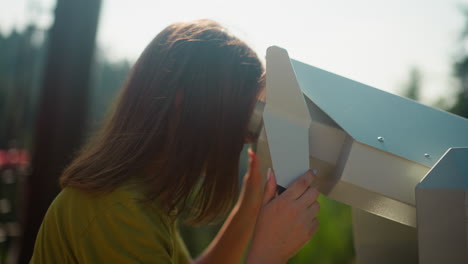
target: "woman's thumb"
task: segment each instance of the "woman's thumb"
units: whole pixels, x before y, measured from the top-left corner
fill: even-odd
[[[267,171],[267,179],[265,187],[263,202],[262,204],[264,205],[268,203],[273,199],[275,198],[276,194],[276,180],[273,172],[271,168],[270,167]]]

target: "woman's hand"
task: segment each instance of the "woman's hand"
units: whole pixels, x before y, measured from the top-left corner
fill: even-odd
[[[261,206],[264,197],[265,181],[261,176],[259,172],[259,163],[258,159],[256,155],[253,151],[249,149],[248,151],[249,159],[248,170],[246,174],[243,179],[242,187],[239,198],[237,203],[237,207],[251,217],[256,217]]]
[[[239,200],[215,238],[208,248],[201,256],[196,259],[194,263],[200,264],[211,263],[236,264],[240,263],[250,240],[257,220],[257,216],[261,207],[264,196],[265,184],[259,172],[259,166],[257,156],[249,149],[249,166],[248,171],[245,176]]]
[[[310,171],[309,171],[292,183],[281,195],[277,195],[276,190],[276,182],[274,174],[269,169],[263,202],[260,210],[255,228],[252,242],[246,263],[267,263],[271,264],[280,263],[284,263],[306,244],[316,232],[318,228],[318,222],[316,218],[318,214],[320,206],[317,200],[319,193],[316,188],[311,186],[316,176]]]

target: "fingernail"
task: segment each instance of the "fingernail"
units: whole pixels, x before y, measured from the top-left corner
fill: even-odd
[[[267,173],[267,182],[270,180],[271,176],[271,168],[268,168]]]
[[[248,150],[248,154],[251,155],[254,153],[252,149],[250,147]]]
[[[315,175],[319,172],[318,171],[317,169],[313,169],[312,171]]]

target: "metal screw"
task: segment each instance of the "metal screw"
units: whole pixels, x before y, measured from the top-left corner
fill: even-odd
[[[425,152],[424,157],[429,158],[430,158],[430,154],[426,153]]]
[[[380,142],[384,142],[384,138],[383,137],[379,137],[376,139]]]

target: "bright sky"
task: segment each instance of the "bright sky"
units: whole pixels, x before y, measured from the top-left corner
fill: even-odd
[[[164,1],[144,0],[104,0],[98,34],[98,42],[113,59],[127,58],[134,61],[150,40],[167,25],[173,22],[204,18],[209,18],[219,21],[240,37],[246,41],[263,57],[268,46],[277,45],[286,48],[293,58],[390,92],[398,93],[408,77],[410,68],[417,65],[423,72],[424,102],[430,103],[440,96],[448,96],[454,92],[451,76],[451,67],[457,46],[457,39],[465,21],[459,7],[463,4],[468,4],[468,0],[304,0],[277,1],[273,0],[234,0],[230,1],[212,0],[183,1],[169,0]],[[39,3],[43,10],[32,19],[46,28],[53,21],[52,12],[56,0],[0,0],[9,2],[1,3],[0,16],[0,32],[9,32],[13,27],[21,29],[26,21],[32,17],[28,13],[27,3]]]

